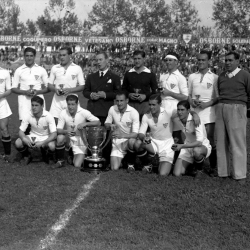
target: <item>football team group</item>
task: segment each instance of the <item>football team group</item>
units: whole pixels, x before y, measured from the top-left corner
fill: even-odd
[[[210,176],[231,177],[241,183],[245,182],[247,171],[246,127],[247,123],[247,103],[250,92],[250,74],[239,68],[239,54],[234,51],[228,53],[225,57],[225,71],[218,76],[209,70],[210,52],[203,50],[197,56],[199,70],[189,76],[188,82],[178,69],[179,63],[179,56],[174,52],[168,53],[164,59],[167,66],[167,72],[160,75],[160,79],[156,80],[156,75],[144,66],[145,52],[137,50],[133,52],[133,57],[135,66],[125,73],[122,85],[119,77],[109,69],[109,58],[105,52],[99,52],[96,56],[96,61],[99,68],[98,72],[88,75],[84,82],[82,69],[71,61],[72,52],[70,47],[62,47],[59,51],[60,64],[53,65],[49,78],[45,69],[35,63],[36,50],[28,46],[24,51],[24,57],[25,63],[16,70],[12,82],[8,71],[0,67],[0,126],[4,151],[4,158],[5,162],[11,162],[11,136],[8,129],[9,119],[12,113],[6,98],[12,93],[16,94],[18,99],[18,115],[21,122],[15,146],[19,152],[16,156],[16,160],[23,158],[28,165],[32,160],[32,150],[39,148],[43,159],[47,164],[51,158],[56,162],[52,167],[57,168],[64,167],[67,162],[79,168],[83,168],[85,156],[89,153],[82,135],[88,127],[105,126],[113,138],[103,151],[103,155],[111,170],[118,170],[122,165],[127,167],[128,172],[132,172],[138,169],[147,173],[152,171],[152,162],[157,154],[159,160],[158,173],[162,175],[169,175],[180,176],[186,174],[197,176],[204,175],[204,166],[209,166],[207,172]],[[44,95],[50,92],[54,93],[50,109],[45,102]],[[88,98],[86,110],[80,106],[79,98]],[[139,158],[140,168],[136,164]]]

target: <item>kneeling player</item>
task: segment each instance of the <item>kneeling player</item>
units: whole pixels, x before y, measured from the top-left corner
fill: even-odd
[[[55,151],[55,140],[57,135],[55,122],[53,116],[47,111],[43,109],[44,101],[41,97],[37,96],[33,96],[31,100],[31,113],[27,113],[27,114],[22,121],[21,125],[19,129],[19,138],[16,140],[15,145],[17,149],[22,155],[23,157],[27,157],[26,164],[28,164],[32,161],[32,157],[28,149],[40,148],[42,154],[43,160],[47,163],[49,163],[49,155],[53,155]],[[31,130],[29,135],[25,135],[25,132],[29,124],[31,125]]]
[[[186,137],[184,144],[174,144],[171,148],[175,151],[180,151],[179,156],[175,164],[173,172],[175,176],[179,176],[185,173],[188,166],[195,162],[196,169],[201,171],[204,160],[211,154],[211,146],[209,141],[207,138],[206,130],[204,124],[202,123],[197,127],[195,127],[194,123],[190,114],[190,106],[189,102],[185,100],[186,101],[180,101],[177,106],[177,113],[180,120],[183,126],[183,131]]]
[[[158,171],[160,175],[168,175],[171,171],[174,154],[173,150],[171,148],[174,142],[172,135],[172,112],[170,112],[161,107],[162,100],[160,95],[154,94],[149,97],[149,103],[150,111],[146,114],[143,115],[141,126],[139,132],[139,140],[136,141],[136,148],[138,152],[138,156],[144,166],[142,170],[144,172],[152,172],[152,160],[156,153],[158,154],[160,163]],[[145,135],[149,126],[150,130],[150,137]]]
[[[128,101],[129,101],[127,92],[120,91],[116,94],[116,98],[115,100],[116,104],[109,109],[108,116],[105,122],[105,126],[109,129],[109,128],[113,131],[112,134],[113,139],[112,140],[111,165],[111,170],[118,170],[121,164],[121,162],[125,155],[128,154],[128,171],[135,171],[134,167],[135,159],[136,155],[134,151],[134,143],[135,143],[139,128],[139,113],[132,107],[128,105]]]
[[[79,129],[80,130],[86,127],[95,126],[100,126],[101,124],[98,118],[91,114],[88,110],[81,108],[78,104],[79,101],[77,95],[71,94],[66,97],[67,108],[60,113],[57,128],[58,135],[57,139],[57,143],[56,152],[58,161],[57,162],[56,167],[60,168],[64,166],[64,157],[65,143],[68,137],[69,143],[72,148],[73,154],[74,154],[73,163],[75,167],[81,167],[84,160],[87,147],[82,140]],[[66,130],[64,128],[66,124]]]

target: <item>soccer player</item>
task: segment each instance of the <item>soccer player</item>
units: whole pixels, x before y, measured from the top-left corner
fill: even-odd
[[[211,54],[207,51],[202,51],[197,55],[198,65],[199,71],[190,75],[188,79],[189,97],[189,101],[191,106],[195,112],[199,115],[202,122],[205,126],[207,134],[207,138],[208,138],[212,147],[210,158],[209,156],[210,166],[212,170],[211,174],[215,174],[214,172],[217,165],[216,152],[216,148],[214,139],[215,125],[216,116],[215,115],[215,105],[218,101],[218,90],[217,86],[218,76],[211,72],[209,68],[209,61],[211,58]]]
[[[171,148],[174,143],[172,135],[172,114],[171,110],[166,110],[161,107],[162,103],[161,95],[157,94],[154,94],[149,97],[149,103],[150,111],[143,116],[141,126],[139,132],[139,140],[136,141],[135,147],[138,152],[138,156],[141,160],[142,164],[144,165],[142,171],[145,172],[152,172],[152,166],[151,162],[156,153],[158,154],[160,163],[158,171],[160,175],[168,175],[172,169],[172,165],[174,154],[174,152]],[[148,127],[150,128],[150,137],[146,134]]]
[[[145,60],[145,52],[137,50],[133,54],[134,62],[135,66],[131,69],[125,73],[123,81],[122,89],[128,91],[129,93],[130,106],[134,108],[139,112],[140,118],[148,111],[148,101],[149,97],[152,93],[156,93],[157,89],[157,83],[155,74],[151,72],[148,68],[144,66]]]
[[[25,64],[16,69],[14,76],[12,87],[12,92],[18,95],[18,103],[19,119],[21,122],[26,115],[28,111],[29,113],[31,109],[31,98],[34,96],[39,96],[44,99],[43,94],[49,92],[48,87],[48,76],[46,70],[42,67],[38,66],[35,62],[36,50],[28,46],[24,51],[24,56]]]
[[[3,158],[6,162],[11,162],[10,153],[11,155],[11,139],[9,131],[8,132],[9,117],[12,113],[6,98],[8,96],[11,94],[11,82],[10,75],[8,71],[2,68],[0,68],[0,129],[2,136],[2,141],[4,149],[4,153]]]
[[[174,166],[173,174],[176,176],[180,176],[185,173],[188,166],[195,162],[196,169],[201,171],[205,159],[208,158],[211,152],[211,146],[208,139],[207,140],[206,130],[204,125],[201,120],[201,124],[196,128],[192,118],[190,111],[190,105],[187,100],[183,100],[178,103],[177,108],[177,113],[182,125],[182,130],[186,137],[184,144],[179,144],[177,143],[173,144],[172,149],[175,151],[180,151],[178,158]]]
[[[218,175],[220,177],[228,177],[230,174],[230,161],[232,164],[232,177],[240,183],[244,185],[247,172],[247,155],[246,134],[247,116],[246,118],[247,106],[247,101],[250,95],[250,74],[244,70],[239,69],[239,63],[240,55],[234,51],[225,55],[225,63],[226,71],[221,73],[218,79],[219,103],[216,109],[216,122],[215,129],[217,137],[217,153]]]
[[[69,94],[66,98],[67,105],[67,109],[63,110],[60,114],[57,126],[57,134],[58,132],[56,151],[58,161],[57,162],[55,167],[59,168],[64,166],[64,155],[65,143],[68,137],[74,155],[73,162],[74,166],[80,168],[83,164],[86,152],[87,147],[82,140],[79,129],[80,131],[84,128],[94,126],[100,126],[100,122],[98,118],[91,114],[88,110],[84,109],[79,106],[79,101],[77,95]],[[66,126],[66,129],[63,128]]]
[[[47,163],[49,163],[49,156],[54,155],[55,149],[55,142],[57,134],[55,122],[53,117],[48,111],[44,110],[44,100],[38,96],[34,96],[31,100],[31,105],[32,109],[29,113],[26,109],[26,114],[23,118],[21,125],[19,129],[19,138],[16,140],[15,145],[17,149],[22,155],[23,157],[27,157],[26,162],[27,166],[32,160],[32,156],[29,149],[40,148],[42,154],[43,160]],[[31,130],[29,136],[24,133],[25,132],[29,124],[31,125]]]
[[[110,160],[111,164],[111,170],[117,170],[120,168],[121,162],[125,155],[128,154],[127,160],[128,162],[128,172],[135,170],[134,166],[135,160],[136,155],[134,151],[134,145],[139,129],[139,114],[135,109],[128,105],[129,100],[128,93],[124,91],[119,91],[121,92],[117,92],[115,101],[116,105],[112,106],[109,110],[107,120],[106,118],[105,124],[106,128],[111,129],[112,133],[112,148]]]
[[[178,69],[179,59],[179,55],[174,52],[169,52],[165,58],[168,73],[164,74],[161,74],[160,79],[160,84],[163,89],[161,93],[162,101],[162,107],[166,110],[171,111],[174,116],[177,112],[177,103],[181,100],[188,100],[188,88],[186,78],[182,75]],[[173,137],[180,143],[184,142],[183,141],[180,131],[181,131],[181,125],[176,117],[173,124]]]
[[[67,107],[66,98],[68,94],[80,92],[84,89],[84,82],[83,73],[81,67],[75,64],[71,60],[72,50],[68,47],[62,47],[59,51],[59,55],[61,63],[53,66],[51,70],[48,87],[49,86],[50,91],[54,92],[54,94],[50,109],[50,113],[52,114],[57,124],[59,116],[61,111]]]

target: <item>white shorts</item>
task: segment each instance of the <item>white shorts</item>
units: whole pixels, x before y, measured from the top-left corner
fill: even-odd
[[[111,156],[122,158],[125,158],[123,157],[127,154],[128,146],[128,141],[130,140],[126,139],[113,139],[112,142],[112,147]]]
[[[194,160],[194,156],[193,149],[195,148],[185,148],[181,149],[178,159],[179,158],[183,160],[192,164],[193,164]],[[207,148],[207,152],[206,157],[207,158],[210,156],[212,148],[211,145],[206,143],[207,144],[202,146],[205,146]]]
[[[0,100],[0,119],[3,119],[9,117],[12,113],[8,103],[6,99],[4,98]]]
[[[70,137],[70,145],[72,148],[73,153],[74,155],[81,154],[86,154],[87,148],[83,141],[82,140],[81,136],[72,136],[74,137]]]
[[[27,112],[31,112],[31,97],[30,97],[23,95],[19,95],[18,98],[18,108],[19,116],[19,120],[23,120],[24,117],[27,116]],[[46,106],[44,96],[42,95],[37,95],[40,97],[44,100],[44,110],[46,110]]]
[[[63,96],[59,96],[55,94],[54,94],[50,109],[50,111],[49,111],[53,117],[58,118],[59,118],[59,116],[62,110],[66,109],[67,108],[66,97],[67,96],[61,95]]]
[[[174,156],[174,152],[171,148],[174,143],[173,137],[166,140],[157,140],[153,138],[151,138],[151,143],[153,147],[155,154],[158,153],[159,157],[159,161],[161,162],[165,162],[166,161],[172,163],[173,161]]]
[[[31,134],[27,135],[30,139],[32,142],[40,142],[45,140],[50,136],[48,135],[40,136],[31,132],[29,133]]]
[[[177,115],[177,105],[179,101],[177,100],[168,100],[170,99],[164,100],[163,98],[162,103],[162,107],[169,112],[173,113],[172,114],[172,117],[174,117],[173,122],[173,131],[177,131],[182,130],[183,127],[180,120],[179,119]]]
[[[193,110],[198,114],[200,118],[203,123],[203,124],[214,123],[215,123],[216,117],[215,110],[215,106],[210,106],[212,107],[209,107],[205,109],[195,108],[191,110]]]

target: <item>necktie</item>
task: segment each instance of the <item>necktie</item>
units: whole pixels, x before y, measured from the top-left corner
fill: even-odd
[[[100,77],[101,79],[104,75],[104,73],[102,71]]]

